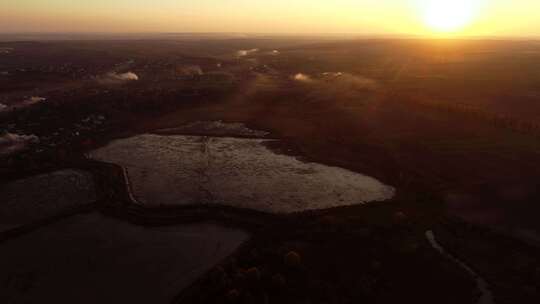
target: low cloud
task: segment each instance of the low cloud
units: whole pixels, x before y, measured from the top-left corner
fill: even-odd
[[[309,82],[309,83],[313,82],[313,79],[309,75],[302,73],[298,73],[293,76],[294,81],[295,80],[301,82]]]
[[[303,73],[299,73],[291,77],[296,81],[305,84],[306,93],[310,100],[323,102],[334,101],[338,102],[361,101],[366,100],[366,97],[372,95],[379,87],[377,82],[372,79],[358,75],[342,72],[325,72],[325,73],[314,75],[313,76]]]
[[[6,133],[0,136],[0,157],[10,156],[14,154],[28,149],[30,145],[39,143],[39,138],[34,135],[23,135],[10,133]]]
[[[281,54],[282,53],[278,50],[268,50],[270,51],[266,51],[261,54],[263,54],[267,56],[277,56]]]
[[[254,49],[244,50],[238,50],[236,54],[238,58],[239,57],[244,57],[250,55],[259,51],[259,49],[255,48]]]
[[[189,76],[187,77],[200,76],[204,74],[204,73],[201,67],[197,65],[190,65],[188,66],[182,66],[177,68],[177,74],[181,75],[182,76]]]
[[[378,86],[376,81],[372,79],[366,77],[340,72],[327,72],[322,74],[322,80],[328,83],[332,83],[337,86],[343,89],[356,90],[375,90]]]
[[[46,101],[46,98],[37,96],[33,96],[24,101],[27,105],[31,105],[45,101]]]
[[[342,72],[326,72],[314,77],[303,73],[299,73],[295,74],[292,78],[297,81],[311,84],[329,88],[348,90],[375,90],[377,87],[377,83],[375,80],[365,77]]]
[[[134,81],[139,80],[139,79],[138,75],[132,72],[129,72],[125,73],[120,73],[122,74],[113,73],[109,74],[110,77],[121,81]]]
[[[139,79],[138,75],[132,72],[120,73],[111,72],[102,77],[98,78],[98,81],[103,84],[115,84],[122,83],[130,81],[135,81],[139,80]]]
[[[14,49],[9,47],[0,47],[0,54],[10,54]]]
[[[32,106],[33,105],[40,103],[47,100],[46,98],[37,96],[31,96],[33,97],[28,97],[28,98],[13,104],[9,106],[4,104],[0,104],[0,112],[5,112],[12,111]]]
[[[14,105],[11,107],[15,109],[20,108],[27,107],[43,102],[47,100],[46,98],[37,96],[32,96],[15,105]]]
[[[324,76],[322,77],[339,77],[345,75],[341,72],[325,72],[321,74]]]

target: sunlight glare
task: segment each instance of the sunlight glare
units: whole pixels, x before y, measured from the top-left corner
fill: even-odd
[[[424,22],[433,30],[439,32],[454,32],[463,28],[472,23],[477,12],[477,3],[473,0],[427,0],[423,5]]]

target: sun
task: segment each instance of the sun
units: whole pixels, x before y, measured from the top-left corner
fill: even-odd
[[[477,6],[474,0],[426,0],[423,5],[424,22],[434,31],[447,33],[451,32],[455,32],[463,28],[472,23],[477,12]]]

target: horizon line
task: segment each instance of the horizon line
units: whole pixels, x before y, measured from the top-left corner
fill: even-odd
[[[0,36],[80,36],[84,37],[93,36],[103,36],[107,37],[116,36],[188,36],[196,37],[199,36],[234,36],[229,38],[277,37],[304,38],[332,38],[367,39],[422,39],[445,40],[536,40],[540,40],[540,35],[525,35],[521,36],[509,35],[450,35],[406,34],[360,33],[293,33],[286,33],[278,32],[274,33],[254,32],[249,33],[243,32],[163,32],[159,31],[151,32],[89,32],[62,32],[58,31],[30,32],[23,31],[19,32],[0,32]]]

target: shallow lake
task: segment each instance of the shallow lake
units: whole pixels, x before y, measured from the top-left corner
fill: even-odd
[[[91,153],[92,158],[99,160],[118,164],[126,168],[135,196],[140,203],[153,206],[170,205],[216,204],[276,213],[288,213],[359,204],[375,201],[383,201],[394,197],[394,189],[373,178],[344,169],[310,162],[304,162],[293,157],[274,153],[264,145],[268,139],[255,139],[197,136],[165,136],[145,134],[129,138],[113,141],[108,145]]]

